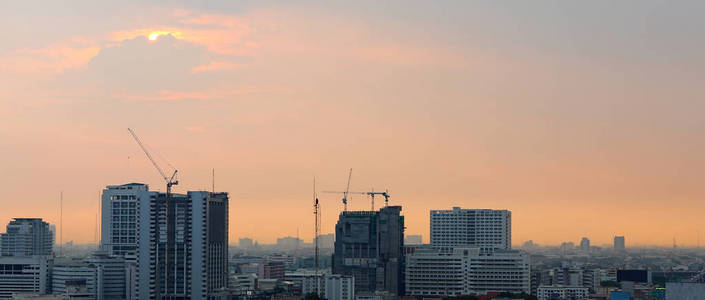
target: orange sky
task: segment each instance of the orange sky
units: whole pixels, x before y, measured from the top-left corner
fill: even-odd
[[[590,238],[594,244],[609,243],[614,235],[625,235],[629,245],[646,245],[695,244],[698,230],[703,227],[705,158],[703,82],[705,68],[702,2],[635,1],[574,3],[420,2],[360,2],[355,5],[308,2],[297,5],[263,2],[236,4],[171,4],[134,2],[14,3],[0,4],[0,64],[0,224],[14,217],[42,217],[57,224],[59,191],[64,190],[64,241],[93,242],[99,192],[106,185],[141,181],[163,191],[161,179],[125,129],[132,126],[146,144],[180,170],[180,192],[211,187],[211,167],[216,169],[216,189],[231,193],[230,229],[232,241],[247,235],[267,244],[284,235],[312,238],[311,181],[315,175],[320,190],[343,190],[349,168],[353,168],[352,190],[389,189],[393,205],[402,205],[409,234],[422,234],[427,242],[429,210],[454,207],[510,209],[513,213],[513,244],[531,239],[542,245]],[[331,232],[342,205],[338,195],[321,194],[324,233]],[[352,197],[350,209],[369,209],[369,199]]]

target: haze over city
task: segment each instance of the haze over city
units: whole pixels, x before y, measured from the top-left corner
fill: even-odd
[[[512,243],[558,244],[588,236],[594,245],[611,244],[614,236],[625,236],[628,245],[695,245],[703,225],[705,161],[703,81],[705,73],[704,1],[537,2],[449,1],[441,5],[420,1],[386,2],[300,2],[247,1],[224,4],[219,2],[103,1],[48,2],[6,1],[0,3],[0,137],[0,223],[5,224],[15,217],[38,217],[59,225],[59,194],[63,190],[63,242],[97,243],[95,231],[100,194],[106,185],[139,182],[164,192],[164,182],[125,128],[133,128],[165,167],[167,161],[180,171],[176,192],[211,189],[213,168],[215,190],[229,192],[229,241],[246,236],[267,244],[284,235],[313,238],[312,181],[315,176],[318,190],[343,190],[352,167],[352,191],[390,190],[390,204],[403,206],[407,234],[422,234],[428,243],[429,211],[454,207],[504,209],[512,211]],[[320,193],[323,233],[332,233],[342,207],[341,195]],[[369,198],[353,194],[348,210],[370,210]]]

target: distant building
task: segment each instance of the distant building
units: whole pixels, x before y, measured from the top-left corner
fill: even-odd
[[[284,249],[289,250],[297,249],[301,246],[302,242],[302,240],[298,238],[288,236],[286,237],[277,238],[276,246],[280,249]]]
[[[580,250],[585,251],[589,251],[590,249],[590,241],[587,237],[583,237],[581,240],[580,245]]]
[[[614,249],[618,251],[624,251],[625,249],[625,237],[623,236],[615,236],[614,239]]]
[[[422,239],[422,235],[408,235],[405,237],[404,244],[407,245],[419,245],[423,244]]]
[[[692,300],[698,300],[703,299],[703,295],[705,295],[705,283],[685,282],[666,282],[666,288],[665,299]]]
[[[335,235],[332,233],[328,234],[318,236],[319,248],[324,249],[331,249],[334,247]]]
[[[475,209],[462,209],[454,206],[452,210],[430,210],[430,242],[433,247],[450,249],[453,247],[479,247],[483,253],[498,250],[511,250],[511,212],[507,210]]]
[[[540,300],[567,299],[588,299],[589,295],[588,288],[584,287],[576,286],[569,286],[554,285],[550,286],[542,286],[538,287],[536,296]]]
[[[248,249],[253,247],[253,240],[250,238],[240,238],[239,241],[238,246],[241,248]]]
[[[429,247],[420,247],[405,255],[405,283],[406,295],[415,296],[450,296],[474,294],[485,294],[489,292],[509,292],[513,293],[530,292],[530,269],[528,257],[518,251],[506,250],[497,250],[490,254],[481,254],[480,248],[454,248],[452,254]]]
[[[285,266],[283,262],[269,262],[260,264],[259,265],[258,277],[260,280],[265,279],[273,279],[284,280],[285,276]]]
[[[5,233],[0,234],[0,256],[22,256],[49,255],[53,255],[54,237],[49,224],[45,222],[40,218],[15,218],[7,225]]]
[[[0,299],[4,299],[11,298],[14,293],[27,293],[48,294],[51,290],[51,271],[53,263],[52,259],[48,256],[19,257],[17,256],[8,256],[6,257],[0,257]]]
[[[404,257],[403,250],[404,224],[404,218],[401,214],[402,206],[389,206],[376,211],[345,211],[340,214],[339,219],[335,227],[336,238],[332,260],[332,273],[354,277],[355,294],[368,293],[385,293],[390,296],[403,295],[404,291],[402,272]]]

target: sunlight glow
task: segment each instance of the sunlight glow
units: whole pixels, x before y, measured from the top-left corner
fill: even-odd
[[[154,32],[156,33],[151,33],[148,38],[149,38],[150,41],[154,41],[158,38],[159,34],[160,33],[158,33]]]

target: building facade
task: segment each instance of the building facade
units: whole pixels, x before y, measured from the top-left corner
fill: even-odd
[[[441,248],[450,251],[454,247],[475,247],[480,248],[483,253],[498,250],[511,250],[511,212],[507,210],[473,209],[462,209],[454,206],[452,210],[430,210],[430,242],[433,247]]]
[[[354,277],[355,293],[385,293],[389,295],[402,295],[404,291],[402,274],[404,258],[403,250],[404,226],[404,218],[401,214],[402,206],[389,206],[376,211],[348,211],[342,212],[336,225],[334,249],[332,260],[332,273]]]
[[[206,299],[221,293],[227,287],[228,277],[227,263],[228,255],[228,194],[199,191],[191,191],[186,194],[173,194],[169,200],[169,210],[167,210],[167,195],[161,193],[146,207],[140,209],[140,222],[139,249],[146,249],[138,253],[139,258],[138,291],[140,299],[156,298],[161,299]],[[173,220],[167,223],[167,219]]]
[[[49,224],[40,218],[14,218],[7,226],[5,233],[0,234],[0,256],[22,256],[49,255],[53,255],[54,237]]]
[[[509,292],[513,293],[530,292],[530,268],[527,256],[517,251],[507,250],[497,250],[490,254],[482,254],[480,248],[454,248],[451,254],[437,248],[425,247],[419,247],[406,254],[405,277],[406,295],[419,296],[450,296],[474,294],[485,294],[489,292]]]
[[[39,256],[27,257],[10,256],[6,257],[0,257],[0,299],[8,299],[12,297],[13,293],[28,293],[47,294],[51,292],[51,287],[50,274],[53,264],[53,260],[48,256]]]
[[[567,299],[578,300],[588,299],[590,295],[588,289],[589,288],[577,286],[569,286],[553,285],[551,286],[542,286],[538,287],[537,293],[536,297],[540,300]]]
[[[102,252],[98,252],[84,260],[90,267],[94,269],[96,286],[95,289],[95,300],[115,300],[126,299],[126,292],[128,291],[127,282],[127,267],[125,260],[122,256],[112,256]]]

